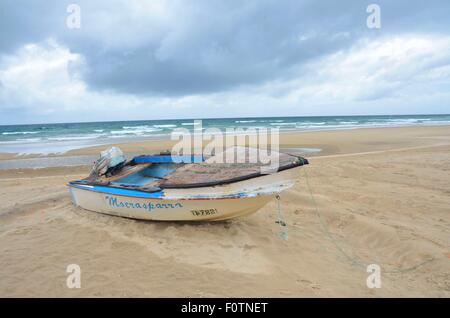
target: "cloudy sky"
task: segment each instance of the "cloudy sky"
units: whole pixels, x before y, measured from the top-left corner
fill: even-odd
[[[0,0],[0,124],[178,118],[381,114],[450,113],[450,0],[413,1],[315,0],[145,0],[72,1],[50,0]],[[377,3],[381,10],[381,28],[367,28],[367,5]],[[71,3],[79,4],[81,20],[80,28],[69,28],[66,21],[72,17],[66,10]]]

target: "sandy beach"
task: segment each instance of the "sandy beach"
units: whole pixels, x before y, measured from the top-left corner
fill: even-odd
[[[281,148],[319,148],[323,151],[309,155],[310,165],[300,170],[296,186],[283,194],[281,198],[283,212],[288,225],[289,237],[286,242],[278,236],[276,202],[272,202],[251,216],[226,222],[210,223],[171,223],[139,221],[89,212],[72,206],[66,186],[67,181],[87,176],[89,166],[56,167],[41,169],[0,169],[0,297],[65,297],[127,296],[140,297],[450,297],[450,126],[425,126],[421,127],[380,128],[294,133],[281,135]],[[149,153],[171,148],[172,141],[150,141],[118,145],[127,153]],[[367,264],[380,264],[382,288],[372,290],[366,286]],[[69,289],[66,285],[68,264],[78,264],[81,269],[81,289]],[[106,146],[72,150],[64,155],[95,155]],[[0,154],[0,160],[13,159],[14,154]]]

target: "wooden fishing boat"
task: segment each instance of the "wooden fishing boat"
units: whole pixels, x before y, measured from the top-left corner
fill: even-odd
[[[98,164],[89,177],[68,183],[73,203],[77,206],[92,211],[113,215],[138,219],[169,221],[219,221],[248,215],[257,211],[281,192],[291,187],[298,176],[298,168],[309,162],[304,158],[288,154],[280,153],[277,168],[271,173],[264,172],[264,165],[252,163],[215,163],[214,158],[192,155],[188,156],[163,154],[139,156],[111,167],[103,166],[103,173],[98,173]]]

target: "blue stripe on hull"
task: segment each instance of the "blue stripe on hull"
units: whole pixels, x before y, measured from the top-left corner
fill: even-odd
[[[116,195],[130,196],[134,197],[143,198],[161,198],[165,195],[163,191],[149,193],[149,192],[138,191],[136,190],[119,188],[103,186],[90,186],[70,184],[71,187],[75,187],[80,189],[105,193]]]
[[[203,156],[201,155],[173,155],[175,156],[169,155],[159,155],[155,156],[140,156],[133,158],[134,162],[138,164],[149,163],[194,163],[203,162],[204,160]]]

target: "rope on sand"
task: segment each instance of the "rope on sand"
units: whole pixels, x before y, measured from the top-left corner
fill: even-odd
[[[338,242],[330,231],[328,225],[324,220],[320,212],[316,201],[313,194],[312,189],[310,185],[308,175],[306,171],[306,167],[304,164],[303,168],[305,177],[306,184],[309,191],[311,201],[313,204],[315,212],[318,218],[321,225],[322,229],[325,234],[335,246],[338,251],[352,264],[362,268],[366,270],[369,263],[365,263],[358,258],[352,256],[345,252],[345,251]],[[435,260],[435,258],[429,258],[424,261],[409,267],[405,268],[400,268],[389,270],[383,270],[384,273],[402,273],[409,272],[415,270],[420,267]],[[303,158],[300,159],[303,160]]]
[[[280,229],[279,236],[284,240],[288,240],[288,232],[287,223],[286,223],[283,215],[281,209],[280,196],[278,195],[276,195],[278,211],[278,220],[275,222],[278,223],[280,225]]]

